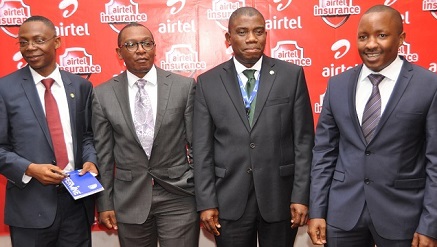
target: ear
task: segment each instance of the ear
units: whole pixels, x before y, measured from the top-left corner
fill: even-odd
[[[226,32],[225,37],[226,41],[228,44],[229,45],[233,45],[231,44],[230,33],[228,32]]]
[[[61,45],[61,40],[59,36],[57,36],[53,39],[56,39],[54,40],[55,44],[55,49],[58,49]]]
[[[406,35],[406,33],[404,32],[402,32],[399,37],[400,38],[399,41],[398,47],[402,46],[404,41],[405,41]]]
[[[121,48],[118,47],[115,49],[118,56],[120,60],[123,60],[123,57],[121,53]]]

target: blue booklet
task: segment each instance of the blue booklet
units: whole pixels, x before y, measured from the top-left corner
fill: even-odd
[[[75,200],[97,193],[105,189],[103,187],[100,183],[90,172],[88,172],[81,176],[79,174],[80,170],[77,170],[66,173],[69,174],[69,177],[64,178],[62,182],[65,187],[71,195]]]

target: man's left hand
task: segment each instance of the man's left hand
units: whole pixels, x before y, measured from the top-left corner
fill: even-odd
[[[80,173],[79,174],[79,175],[83,175],[87,172],[93,173],[93,175],[97,176],[98,174],[99,173],[97,168],[94,163],[90,162],[85,162],[83,165],[83,167]]]
[[[307,223],[308,219],[308,208],[306,205],[293,203],[291,205],[290,203],[291,221],[291,228],[296,228],[302,226],[303,226]]]

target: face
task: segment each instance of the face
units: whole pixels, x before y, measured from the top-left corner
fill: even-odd
[[[153,41],[153,37],[150,31],[146,28],[142,26],[133,26],[126,29],[124,29],[121,35],[121,43],[122,47],[116,49],[119,58],[124,60],[127,70],[135,75],[140,78],[144,77],[147,73],[152,67],[154,63],[155,54],[156,48],[154,44],[152,50],[147,50],[143,49],[142,44],[138,45],[138,49],[135,51],[128,51],[124,45],[126,43],[135,43],[145,41]]]
[[[237,17],[229,24],[229,31],[226,35],[226,40],[232,47],[234,54],[235,58],[242,64],[248,68],[252,67],[260,58],[263,54],[266,42],[267,33],[265,29],[265,22],[262,16],[258,15],[250,16],[246,15],[242,15]]]
[[[56,37],[56,33],[44,23],[40,21],[29,21],[20,26],[18,36],[18,42],[21,43],[20,47],[20,51],[23,57],[30,67],[31,67],[42,76],[47,76],[51,74],[56,67],[56,51],[60,46],[61,43],[59,37]]]
[[[405,38],[405,33],[401,31],[401,24],[399,19],[389,12],[374,12],[366,14],[361,18],[358,29],[358,50],[363,63],[374,72],[379,72],[393,62],[398,55],[398,48],[402,45]]]

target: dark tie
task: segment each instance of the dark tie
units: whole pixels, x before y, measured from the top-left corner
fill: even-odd
[[[256,70],[252,69],[246,69],[248,70],[244,70],[243,73],[248,79],[245,86],[248,99],[249,99],[252,92],[254,88],[256,81],[255,77],[254,75]],[[250,125],[252,125],[253,117],[255,109],[256,101],[256,97],[255,97],[252,102],[249,111],[249,121]]]
[[[55,81],[51,78],[48,78],[41,81],[46,88],[44,96],[45,103],[46,117],[47,122],[52,141],[53,148],[55,153],[56,165],[62,169],[66,167],[69,162],[67,152],[61,121],[58,108],[57,103],[54,97],[51,92],[51,87]]]
[[[380,119],[381,113],[381,99],[379,90],[378,86],[380,82],[384,79],[384,76],[379,74],[370,74],[368,77],[372,84],[373,85],[371,94],[368,101],[365,106],[363,114],[362,123],[362,130],[365,138],[368,144],[372,140],[374,133]]]
[[[154,132],[154,124],[153,111],[151,101],[149,96],[147,92],[144,88],[148,81],[141,79],[136,82],[138,87],[138,91],[135,98],[134,117],[134,122],[136,133],[147,156],[150,159],[151,152],[153,144]]]

